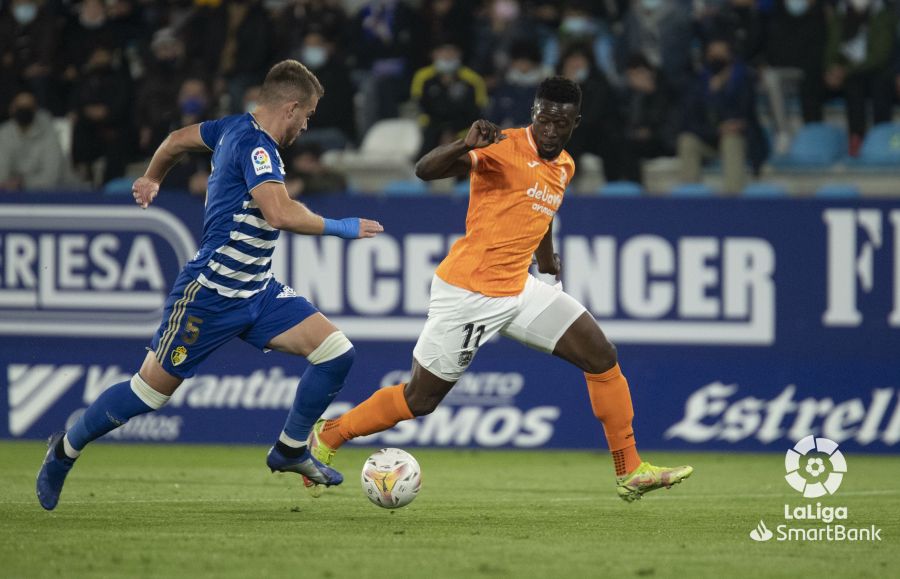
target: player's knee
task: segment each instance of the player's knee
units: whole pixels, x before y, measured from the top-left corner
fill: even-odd
[[[307,358],[310,363],[342,377],[349,372],[355,358],[355,349],[347,337],[341,331],[336,331],[328,336]]]
[[[617,363],[617,349],[615,345],[608,340],[603,340],[603,342],[592,348],[587,352],[582,362],[582,370],[588,373],[595,374],[600,374],[614,367]]]

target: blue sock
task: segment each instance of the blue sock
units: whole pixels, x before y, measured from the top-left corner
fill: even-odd
[[[305,442],[314,424],[321,416],[336,395],[342,388],[355,356],[355,351],[352,347],[336,358],[316,364],[310,364],[302,376],[298,390],[284,427],[281,442],[296,446],[284,439],[284,435],[296,442]]]
[[[115,384],[100,395],[86,410],[65,436],[69,443],[76,451],[81,451],[86,444],[123,425],[131,418],[158,409],[170,398],[153,390],[136,374],[131,380]]]

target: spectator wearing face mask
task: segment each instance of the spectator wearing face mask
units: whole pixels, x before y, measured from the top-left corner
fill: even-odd
[[[491,94],[491,104],[485,117],[503,128],[527,126],[530,122],[530,113],[536,88],[547,75],[540,62],[541,58],[540,50],[534,43],[522,42],[512,47],[510,52],[511,62],[504,78]]]
[[[799,94],[803,123],[821,122],[824,91],[823,69],[826,35],[826,18],[823,0],[777,0],[769,22],[762,69],[762,79],[771,110],[776,133],[775,141],[777,150],[782,153],[788,148],[793,129],[790,125],[786,102],[787,96]]]
[[[587,46],[592,52],[592,59],[596,66],[613,85],[618,83],[618,71],[615,64],[614,39],[605,21],[597,16],[595,12],[597,8],[596,3],[580,0],[566,3],[562,11],[562,16],[555,41],[548,44],[546,49],[552,56],[557,56],[561,53],[565,54],[568,48],[576,45],[580,47]]]
[[[737,194],[742,190],[746,178],[745,166],[748,159],[757,172],[766,156],[766,143],[756,115],[754,81],[751,69],[734,57],[729,41],[720,37],[709,41],[704,51],[705,66],[696,79],[684,103],[682,131],[678,138],[677,149],[684,183],[696,183],[700,181],[702,160],[719,157],[721,159],[725,194]]]
[[[891,58],[893,54],[897,19],[892,9],[881,0],[841,0],[829,17],[825,62],[825,83],[830,90],[841,93],[846,101],[847,122],[850,135],[849,152],[852,157],[857,155],[868,124],[867,106],[870,101],[875,124],[885,122],[891,119],[891,103],[893,95],[893,73]]]
[[[356,139],[354,99],[355,90],[351,80],[349,68],[336,56],[336,45],[322,34],[313,31],[304,37],[301,46],[289,56],[305,64],[326,88],[327,96],[319,101],[315,114],[315,119],[303,136],[304,142],[317,142],[323,150],[343,148]]]
[[[433,64],[418,70],[414,76],[411,88],[411,95],[418,105],[420,113],[420,122],[424,131],[423,150],[428,151],[441,144],[456,139],[459,133],[466,130],[477,119],[487,104],[487,94],[484,79],[471,69],[462,65],[461,60],[462,53],[459,47],[449,42],[442,42],[432,52]]]
[[[211,97],[207,84],[203,79],[196,77],[187,77],[178,89],[177,104],[178,115],[171,126],[170,131],[181,127],[199,123],[210,119]],[[204,196],[206,192],[206,187],[210,172],[211,153],[207,152],[189,154],[178,164],[170,170],[166,177],[166,187],[175,190],[186,191],[193,195]]]
[[[668,85],[672,87],[674,94],[679,94],[689,86],[692,77],[691,60],[693,38],[693,23],[691,19],[691,10],[687,8],[685,3],[678,0],[632,0],[631,5],[623,21],[623,32],[617,47],[617,59],[621,68],[631,54],[641,54],[656,68],[660,71]]]
[[[13,0],[0,10],[0,119],[7,117],[9,103],[20,87],[33,93],[42,106],[61,111],[56,95],[58,91],[53,72],[58,44],[57,17],[42,0]]]
[[[49,113],[38,108],[37,101],[34,94],[29,92],[20,92],[13,100],[10,107],[10,120],[0,125],[0,190],[11,191],[50,190],[67,185],[67,162],[64,156]]]
[[[339,47],[348,45],[348,18],[340,0],[289,0],[276,14],[272,22],[275,29],[278,60],[291,57],[290,55],[295,53],[306,36],[311,33],[319,33]]]
[[[622,127],[618,99],[615,89],[595,63],[592,49],[589,45],[576,44],[569,47],[563,55],[558,67],[559,74],[579,84],[582,90],[581,123],[572,136],[566,148],[576,161],[585,153],[591,153],[602,158],[604,175],[607,181],[622,180]]]

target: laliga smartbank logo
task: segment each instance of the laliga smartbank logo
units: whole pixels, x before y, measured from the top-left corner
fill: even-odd
[[[843,455],[838,449],[838,444],[828,438],[815,438],[811,435],[799,441],[793,448],[788,450],[785,457],[786,480],[793,489],[802,493],[805,498],[816,498],[829,494],[834,494],[840,486],[844,475],[847,471],[847,465]]]
[[[785,504],[783,515],[786,522],[776,526],[774,532],[768,528],[762,519],[748,535],[755,542],[780,541],[842,541],[881,541],[881,529],[874,525],[855,527],[837,521],[849,521],[849,509],[845,506],[830,506],[818,502],[799,505]],[[785,479],[789,486],[806,498],[815,498],[836,494],[848,470],[846,461],[836,442],[829,439],[810,435],[797,442],[785,455]],[[810,526],[796,527],[798,520],[804,525],[817,524],[821,526]]]

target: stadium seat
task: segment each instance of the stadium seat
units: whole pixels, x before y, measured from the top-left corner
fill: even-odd
[[[131,177],[120,177],[111,180],[103,185],[103,193],[107,195],[130,195],[132,191],[132,185],[135,179]]]
[[[333,150],[325,152],[322,157],[323,164],[346,175],[352,187],[361,191],[381,191],[391,182],[414,179],[413,161],[420,152],[423,138],[420,128],[416,120],[401,118],[379,120],[367,131],[359,150]]]
[[[743,197],[758,198],[787,197],[789,194],[787,187],[779,183],[767,182],[754,182],[749,184],[743,189]]]
[[[847,146],[847,139],[846,132],[841,128],[825,123],[811,123],[804,126],[796,133],[786,154],[777,156],[772,159],[772,166],[782,169],[811,169],[829,167],[843,157]]]
[[[861,194],[859,187],[853,184],[845,183],[828,183],[818,188],[815,193],[816,197],[836,198],[845,197],[850,198],[855,197],[859,197]]]
[[[53,127],[59,141],[63,153],[66,158],[71,158],[72,141],[73,131],[73,123],[68,117],[62,116],[64,117],[57,117],[53,119]]]
[[[882,123],[871,128],[866,135],[861,147],[859,156],[855,164],[878,167],[890,166],[896,168],[900,167],[900,123]]]
[[[641,196],[644,192],[643,187],[638,183],[630,181],[613,181],[602,184],[598,192],[601,196],[634,197]]]
[[[360,153],[365,156],[399,156],[408,160],[413,159],[420,151],[423,139],[420,127],[416,121],[410,119],[396,118],[377,121],[367,132],[360,147]]]
[[[714,189],[703,183],[685,183],[674,186],[669,193],[673,196],[688,197],[711,197],[715,195]]]
[[[455,184],[452,190],[452,196],[465,197],[469,196],[470,190],[470,181],[466,179],[462,180]]]
[[[387,184],[384,189],[384,194],[392,196],[408,196],[427,195],[429,191],[427,184],[421,180],[415,179],[407,180],[396,180]]]

